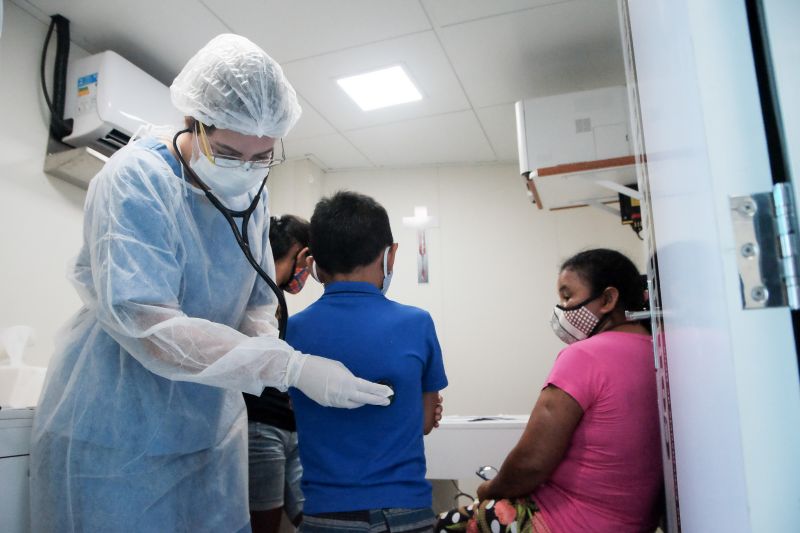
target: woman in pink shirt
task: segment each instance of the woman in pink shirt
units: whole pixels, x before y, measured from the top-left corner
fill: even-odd
[[[589,532],[634,532],[655,530],[662,487],[662,472],[654,360],[650,332],[643,324],[626,320],[624,310],[641,310],[645,305],[641,276],[631,261],[616,250],[596,249],[579,253],[561,265],[557,286],[560,303],[555,306],[551,323],[557,336],[569,345],[558,356],[535,405],[525,431],[494,478],[478,487],[479,503],[441,514],[436,531],[466,530],[471,533],[476,531]]]

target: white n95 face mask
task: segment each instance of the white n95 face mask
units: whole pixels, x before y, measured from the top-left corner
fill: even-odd
[[[216,165],[201,153],[192,159],[189,166],[197,175],[211,190],[214,194],[220,197],[231,198],[243,195],[262,183],[268,173],[269,169],[253,169],[246,164],[238,168],[223,168]]]
[[[577,305],[569,307],[558,305],[554,306],[553,314],[551,318],[551,326],[555,334],[561,340],[567,344],[571,344],[589,337],[595,330],[601,319],[585,307],[584,305],[598,297],[592,297]]]
[[[383,258],[383,274],[384,276],[381,290],[382,294],[386,294],[389,288],[393,276],[393,272],[388,272],[388,256],[391,246],[386,248]]]

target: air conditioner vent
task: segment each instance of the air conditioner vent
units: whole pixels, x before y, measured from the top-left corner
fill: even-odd
[[[130,136],[116,129],[113,129],[102,138],[98,138],[97,142],[102,145],[116,150],[125,146],[130,141]]]

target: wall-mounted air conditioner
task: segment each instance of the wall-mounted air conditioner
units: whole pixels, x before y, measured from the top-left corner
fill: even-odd
[[[557,209],[582,206],[615,201],[620,186],[636,182],[628,112],[627,89],[623,86],[619,86],[520,101],[516,103],[517,128],[520,170],[532,199],[539,208]]]
[[[48,154],[45,163],[45,172],[86,187],[89,181],[104,163],[105,158],[124,146],[140,127],[147,124],[180,127],[184,117],[171,105],[169,88],[113,51],[107,51],[74,61],[68,67],[65,119],[73,119],[72,132],[61,140],[77,149]]]
[[[181,126],[183,116],[172,106],[168,87],[113,51],[106,51],[76,61],[69,65],[65,118],[73,120],[73,132],[62,140],[74,146],[88,146],[104,151],[117,149],[125,145],[140,126],[147,124]]]

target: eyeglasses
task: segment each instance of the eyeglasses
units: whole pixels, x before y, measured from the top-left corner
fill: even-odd
[[[200,136],[198,135],[205,156],[214,164],[218,167],[232,169],[238,168],[257,169],[267,169],[285,162],[285,151],[282,137],[280,140],[281,154],[279,158],[274,158],[274,149],[271,157],[267,159],[246,161],[234,157],[214,154],[203,125],[199,123]]]
[[[487,481],[493,479],[498,473],[497,469],[491,466],[483,466],[475,472],[477,476]]]

